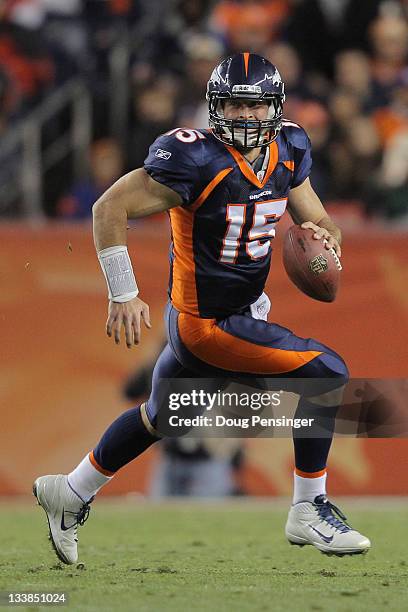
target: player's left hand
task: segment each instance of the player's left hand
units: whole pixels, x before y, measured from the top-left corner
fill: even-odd
[[[319,240],[324,240],[324,244],[326,249],[333,248],[335,251],[338,257],[341,257],[341,248],[339,243],[335,237],[326,229],[317,225],[312,222],[308,221],[301,224],[302,229],[311,229],[315,231],[312,238]]]
[[[106,324],[106,332],[109,337],[114,336],[115,344],[120,344],[121,332],[123,326],[125,333],[126,344],[129,349],[134,345],[139,345],[141,334],[141,323],[142,319],[147,328],[151,329],[149,306],[137,296],[128,302],[120,303],[109,301],[108,314],[108,318]]]

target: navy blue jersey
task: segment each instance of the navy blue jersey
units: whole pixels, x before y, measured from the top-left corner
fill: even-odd
[[[169,296],[177,310],[205,318],[221,319],[231,314],[241,312],[257,299],[262,293],[270,267],[271,249],[270,243],[275,234],[275,226],[285,210],[290,189],[299,185],[309,176],[311,168],[311,153],[310,142],[304,130],[296,124],[285,120],[277,139],[268,146],[264,166],[255,172],[242,155],[235,148],[225,145],[213,136],[211,130],[191,130],[178,128],[159,137],[151,146],[145,162],[145,169],[154,179],[176,191],[182,197],[182,206],[169,210],[172,231],[171,268]]]

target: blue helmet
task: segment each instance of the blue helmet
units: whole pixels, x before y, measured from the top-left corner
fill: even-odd
[[[226,144],[245,149],[263,146],[275,140],[282,126],[283,106],[285,99],[284,84],[276,67],[263,57],[250,53],[240,53],[225,59],[214,69],[208,82],[206,95],[209,106],[209,124],[215,136]],[[262,121],[254,120],[238,120],[224,119],[223,101],[232,98],[265,101],[269,102],[268,118]]]

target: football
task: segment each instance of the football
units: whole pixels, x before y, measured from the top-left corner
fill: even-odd
[[[339,258],[333,249],[326,249],[323,240],[313,239],[314,229],[303,229],[298,225],[292,225],[285,235],[283,247],[283,261],[286,272],[293,283],[304,293],[314,299],[325,302],[331,302],[335,300],[338,289],[342,267]]]

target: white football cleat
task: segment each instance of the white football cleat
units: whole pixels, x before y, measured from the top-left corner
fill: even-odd
[[[68,484],[67,475],[46,475],[36,479],[33,486],[33,492],[39,504],[45,511],[48,519],[50,540],[59,559],[66,564],[73,564],[78,560],[77,543],[77,531],[78,525],[83,525],[88,517],[90,509],[89,504],[92,500],[86,502],[77,495]]]
[[[371,545],[370,540],[349,526],[346,522],[346,518],[338,508],[329,502],[324,495],[318,495],[313,502],[306,501],[294,504],[290,509],[285,530],[286,536],[290,544],[302,546],[307,545],[312,545],[325,554],[340,556],[366,553]]]

